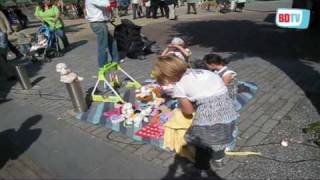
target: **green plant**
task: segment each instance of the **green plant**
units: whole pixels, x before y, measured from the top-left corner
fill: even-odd
[[[307,134],[313,135],[315,137],[314,142],[316,144],[319,146],[320,146],[320,122],[314,122],[316,123],[312,123],[308,125],[306,126],[308,127],[303,128],[303,132]]]

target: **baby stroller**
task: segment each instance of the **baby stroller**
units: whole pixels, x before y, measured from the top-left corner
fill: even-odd
[[[141,26],[139,26],[135,24],[131,21],[127,19],[121,19],[121,24],[119,25],[112,24],[115,26],[114,33],[114,37],[116,40],[119,53],[120,59],[127,57],[134,59],[141,59],[141,60],[145,58],[144,56],[148,54],[153,53],[152,46],[154,46],[156,42],[155,41],[151,41],[141,33]]]
[[[36,34],[35,43],[39,43],[40,39],[38,39],[42,34],[46,39],[46,44],[37,48],[31,48],[35,46],[35,45],[31,47],[30,52],[29,50],[28,56],[31,56],[33,61],[51,62],[51,58],[55,57],[59,57],[63,56],[63,51],[62,53],[59,44],[58,36],[56,35],[54,30],[51,30],[48,26],[44,25],[38,29],[38,30]]]

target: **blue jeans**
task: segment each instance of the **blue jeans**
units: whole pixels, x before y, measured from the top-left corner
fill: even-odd
[[[64,48],[68,48],[69,46],[70,45],[64,30],[63,28],[60,28],[55,30],[57,36],[61,39],[64,46]]]
[[[93,22],[89,24],[92,30],[96,35],[97,41],[98,59],[99,67],[103,67],[108,61],[107,51],[106,51],[108,48],[108,31],[107,26],[105,22]]]
[[[89,24],[92,30],[96,35],[97,40],[98,60],[99,67],[103,67],[104,65],[108,63],[108,54],[107,50],[109,50],[110,53],[112,58],[112,61],[118,61],[119,59],[118,51],[116,42],[117,41],[113,40],[110,42],[112,43],[108,42],[108,29],[106,23],[107,22],[93,22]]]
[[[0,72],[4,74],[5,76],[10,77],[16,75],[14,74],[14,70],[7,62],[7,55],[8,43],[7,34],[0,32]]]

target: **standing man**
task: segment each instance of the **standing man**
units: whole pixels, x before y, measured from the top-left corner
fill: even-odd
[[[176,19],[175,10],[175,0],[165,0],[165,2],[167,5],[169,13],[168,12],[168,17],[170,20],[174,20]]]
[[[152,18],[156,19],[157,17],[157,13],[159,6],[160,0],[151,0],[151,6],[152,14]]]
[[[196,4],[198,3],[198,0],[187,0],[187,14],[190,14],[190,10],[192,6],[194,12],[192,13],[197,14]]]
[[[86,10],[86,18],[89,22],[92,30],[96,35],[97,41],[98,59],[99,67],[103,67],[108,61],[107,49],[109,49],[108,44],[108,31],[107,24],[105,24],[109,21],[107,7],[111,5],[110,4],[109,0],[86,0],[85,6]]]
[[[132,6],[133,19],[136,19],[137,14],[139,17],[140,18],[141,18],[141,14],[139,4],[140,4],[140,0],[132,0],[131,4]]]

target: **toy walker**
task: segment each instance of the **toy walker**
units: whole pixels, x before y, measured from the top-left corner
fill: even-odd
[[[127,82],[126,86],[124,87],[128,88],[132,87],[136,88],[140,88],[141,84],[138,82],[125,71],[121,68],[119,64],[115,62],[113,62],[107,64],[98,71],[98,79],[92,92],[92,100],[95,102],[110,102],[115,103],[120,102],[124,103],[125,102],[123,99],[116,90],[116,88],[120,87],[120,82],[116,74],[110,74],[109,79],[110,77],[110,83],[106,78],[106,73],[108,73],[112,71],[113,70],[122,72],[123,74],[131,80],[131,82]],[[100,83],[104,83],[104,86],[107,86],[111,91],[114,95],[104,96],[106,95],[98,95],[96,94],[97,88],[98,87]]]

